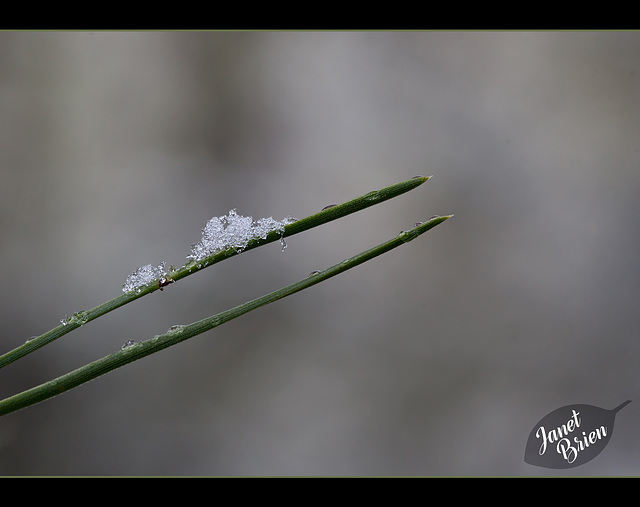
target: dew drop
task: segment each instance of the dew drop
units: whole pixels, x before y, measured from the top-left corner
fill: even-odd
[[[313,276],[319,274],[320,272],[319,270],[315,270],[308,274],[310,275],[307,276]]]
[[[86,310],[82,310],[84,311],[77,312],[73,314],[72,319],[75,322],[80,326],[82,326],[87,323],[88,319],[88,313]]]
[[[68,316],[66,315],[65,314],[65,318],[61,319],[60,321],[63,326],[66,326],[69,320]]]
[[[130,339],[131,340],[128,340],[123,344],[122,349],[123,350],[134,345],[135,343],[135,341]]]
[[[440,216],[438,215],[434,215],[430,217],[427,221],[428,221],[432,220],[436,218],[440,218]]]
[[[39,337],[37,336],[32,336],[28,338],[25,342],[26,343],[28,343],[34,340],[35,339]]]
[[[323,207],[321,211],[337,206],[337,204],[331,204],[329,205],[328,205],[324,207]]]
[[[414,230],[411,230],[407,231],[401,231],[398,236],[404,243],[411,241],[417,237],[418,233]]]

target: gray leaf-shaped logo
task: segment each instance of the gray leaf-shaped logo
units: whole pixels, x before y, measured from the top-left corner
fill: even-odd
[[[529,436],[526,446],[524,460],[529,464],[548,468],[561,469],[576,467],[593,459],[605,448],[611,438],[616,413],[632,401],[628,400],[612,410],[607,410],[590,405],[579,404],[565,406],[550,413],[535,425]]]

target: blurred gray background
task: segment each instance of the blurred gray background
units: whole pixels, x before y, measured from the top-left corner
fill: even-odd
[[[435,177],[409,194],[289,239],[284,254],[277,242],[224,262],[91,323],[0,371],[0,395],[4,398],[118,350],[127,339],[141,340],[218,312],[281,287],[386,240],[434,214],[456,214],[421,238],[340,276],[47,401],[0,419],[0,475],[623,475],[640,473],[639,269],[640,113],[640,32],[465,32],[160,32],[142,33],[0,32],[0,263],[2,267],[1,354],[58,325],[61,318],[118,296],[127,274],[145,263],[182,265],[208,219],[232,210],[255,217],[302,216],[419,174]],[[629,398],[634,401],[617,415],[614,436],[600,456],[580,467],[559,472],[524,463],[525,441],[536,422],[558,407],[582,403],[610,409]]]

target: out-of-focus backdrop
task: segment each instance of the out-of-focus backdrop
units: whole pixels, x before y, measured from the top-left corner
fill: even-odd
[[[59,324],[60,319],[119,295],[126,276],[145,263],[182,265],[208,219],[232,210],[255,217],[300,217],[419,174],[435,177],[409,194],[289,239],[284,254],[277,243],[235,257],[101,318],[0,371],[0,397],[9,396],[118,350],[127,339],[140,340],[213,314],[283,286],[388,239],[434,214],[456,216],[405,246],[346,273],[48,401],[0,418],[0,475],[620,475],[640,473],[640,269],[640,33],[430,32],[171,32],[146,33],[0,32],[0,264],[2,268],[0,354]],[[605,450],[588,464],[561,472],[527,465],[523,458],[528,433],[543,416],[564,405],[584,403],[609,409],[628,399],[634,401],[616,416],[615,431]]]

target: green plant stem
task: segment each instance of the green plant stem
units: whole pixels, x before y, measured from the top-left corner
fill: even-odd
[[[373,191],[347,202],[326,209],[302,219],[296,221],[284,227],[284,232],[273,231],[264,239],[255,239],[249,242],[244,251],[250,250],[308,230],[380,203],[409,191],[421,185],[432,177],[417,176],[408,180],[400,182],[377,191]],[[0,369],[5,366],[97,318],[137,299],[154,292],[162,288],[157,280],[142,287],[140,292],[131,292],[125,293],[92,309],[75,313],[62,324],[8,352],[0,357]],[[166,277],[173,282],[177,281],[214,264],[240,253],[232,248],[198,261],[191,261],[179,268],[171,270]]]
[[[416,238],[452,216],[435,217],[407,231],[402,232],[394,238],[373,248],[345,260],[323,271],[311,274],[306,278],[285,287],[212,316],[185,326],[176,326],[165,333],[127,347],[50,381],[0,401],[0,416],[10,413],[45,400],[69,390],[125,365],[205,332],[251,311],[308,288],[372,259]]]

